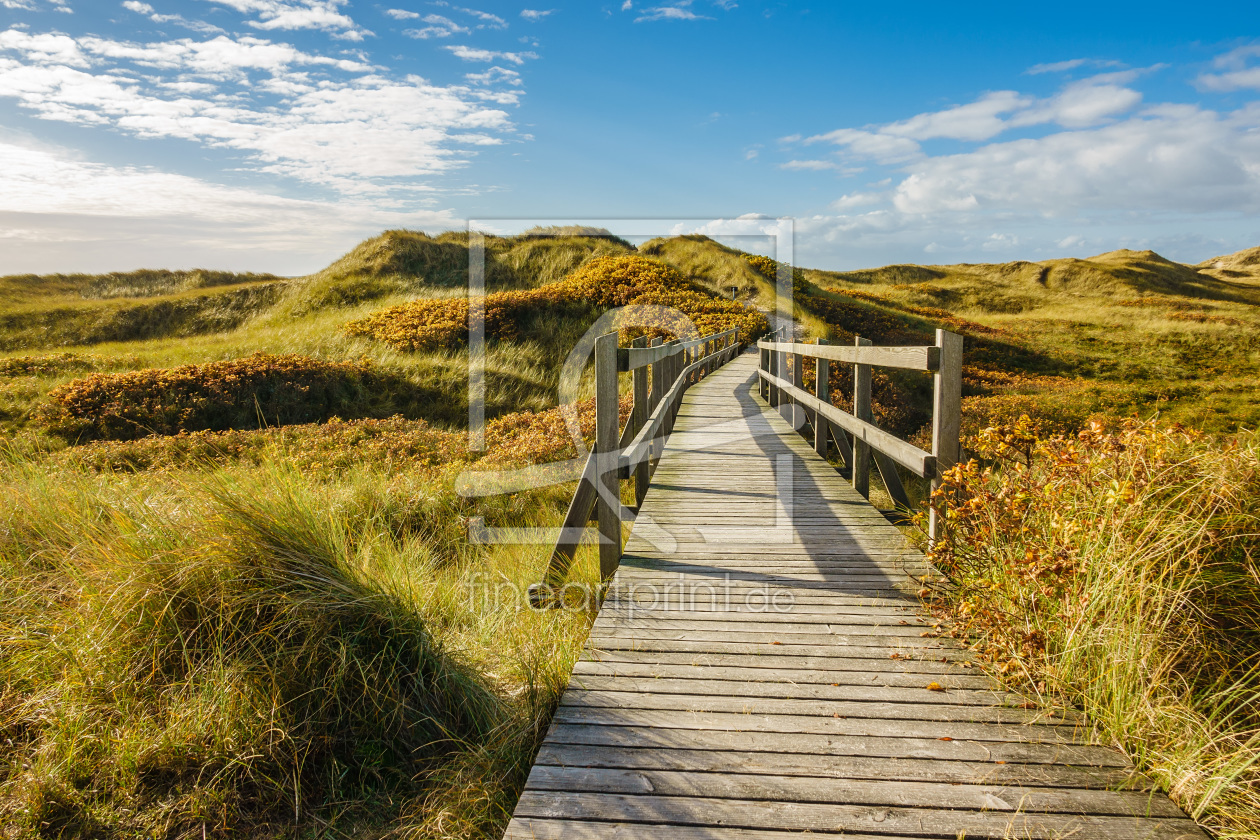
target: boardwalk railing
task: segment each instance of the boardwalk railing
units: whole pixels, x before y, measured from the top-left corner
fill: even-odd
[[[636,506],[641,505],[654,469],[688,387],[736,356],[740,348],[736,329],[685,341],[637,340],[628,348],[619,348],[616,331],[599,337],[595,343],[596,428],[595,445],[587,460],[551,556],[544,581],[530,588],[530,599],[536,607],[557,605],[556,588],[563,585],[587,524],[594,518],[597,524],[601,577],[607,581],[616,572],[622,552],[621,525],[629,513],[620,503],[620,481],[634,479]],[[619,372],[632,372],[633,409],[625,428],[619,430]]]
[[[772,406],[785,407],[795,428],[803,428],[806,422],[813,432],[815,450],[825,458],[833,441],[850,472],[853,488],[869,499],[870,464],[873,459],[888,492],[898,506],[907,509],[911,506],[895,466],[900,465],[912,474],[932,481],[933,490],[939,486],[941,474],[960,459],[960,436],[962,336],[937,329],[935,346],[873,346],[869,339],[857,337],[853,347],[765,340],[757,342],[760,353],[759,386],[762,397]],[[871,367],[884,367],[934,372],[934,388],[932,449],[929,453],[875,426],[871,408]],[[836,408],[830,400],[830,364],[834,361],[854,365],[853,413]],[[816,393],[810,394],[804,387],[804,358],[816,359]],[[934,506],[930,511],[929,539],[936,539],[940,514]]]

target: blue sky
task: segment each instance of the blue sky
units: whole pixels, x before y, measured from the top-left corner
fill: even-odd
[[[829,268],[1084,256],[1120,247],[1152,248],[1176,259],[1195,261],[1260,243],[1260,5],[1207,4],[868,4],[690,0],[686,2],[457,3],[416,0],[0,0],[0,273],[204,266],[304,274],[386,227],[459,228],[471,219],[718,218],[793,217],[796,263]]]

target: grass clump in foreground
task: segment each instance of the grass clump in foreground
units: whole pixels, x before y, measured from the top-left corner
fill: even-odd
[[[526,585],[540,573],[536,550],[469,546],[457,524],[476,513],[492,524],[546,525],[563,513],[564,492],[546,490],[478,503],[461,500],[450,491],[451,475],[439,469],[400,475],[368,463],[315,479],[275,461],[196,471],[100,475],[10,458],[0,485],[7,507],[0,521],[0,799],[0,837],[94,837],[339,836],[390,829],[405,837],[489,837],[501,830],[589,623],[584,612],[531,613],[512,598],[488,598],[479,580]]]
[[[1002,673],[1053,703],[1082,708],[1102,738],[1118,744],[1194,818],[1221,837],[1253,837],[1260,822],[1260,438],[1253,433],[1223,442],[1183,428],[1130,423],[1113,435],[1096,423],[1076,436],[1040,439],[1026,417],[1019,425],[985,430],[971,443],[980,458],[950,470],[940,494],[955,500],[944,536],[929,553],[954,586],[934,596],[936,609]]]

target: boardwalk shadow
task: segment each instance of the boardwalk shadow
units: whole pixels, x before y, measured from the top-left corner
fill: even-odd
[[[647,521],[657,516],[650,535],[638,525],[631,549],[647,543],[655,550],[629,550],[621,560],[630,580],[661,579],[670,575],[744,586],[786,587],[917,602],[910,594],[919,584],[900,567],[909,564],[917,574],[924,563],[916,550],[829,465],[821,472],[822,462],[789,423],[755,394],[756,376],[732,377],[741,359],[715,376],[708,388],[697,388],[687,399],[661,465],[662,481],[652,483],[641,516]],[[662,494],[675,503],[662,502]],[[743,512],[749,520],[740,525]]]

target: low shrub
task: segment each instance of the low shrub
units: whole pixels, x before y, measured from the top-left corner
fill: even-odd
[[[330,474],[356,466],[373,465],[388,471],[419,470],[474,460],[487,467],[546,463],[576,457],[578,453],[561,408],[537,412],[517,412],[487,421],[485,428],[485,453],[469,452],[467,433],[438,429],[423,420],[409,420],[397,416],[384,419],[332,420],[322,423],[249,430],[179,432],[168,436],[156,435],[133,440],[98,440],[60,451],[53,458],[58,464],[95,471],[126,471],[161,470],[274,460],[294,465],[305,473]],[[576,404],[576,418],[584,440],[594,440],[594,398]],[[629,416],[633,398],[628,394],[622,398],[621,421]]]
[[[502,339],[516,338],[519,325],[529,311],[584,302],[603,308],[631,305],[661,305],[677,308],[695,323],[702,334],[737,328],[742,341],[750,341],[768,330],[768,322],[759,312],[692,288],[676,270],[656,261],[636,256],[607,256],[589,260],[562,281],[527,290],[491,293],[479,303],[487,337]],[[420,300],[386,309],[351,323],[346,327],[348,334],[374,338],[406,351],[433,350],[467,343],[469,312],[467,300],[456,298]]]
[[[936,499],[950,502],[944,532],[928,554],[953,584],[933,597],[934,607],[995,669],[1052,705],[1065,704],[1083,709],[1103,739],[1125,747],[1140,769],[1159,780],[1185,810],[1220,837],[1252,837],[1260,818],[1260,681],[1256,665],[1260,662],[1260,436],[1220,441],[1183,428],[1128,422],[1112,433],[1097,422],[1072,437],[1044,437],[1027,417],[1012,425],[986,429],[966,444],[979,457],[948,471]]]
[[[47,432],[71,440],[130,440],[148,435],[306,423],[325,420],[335,416],[358,417],[389,412],[383,401],[393,384],[391,377],[367,362],[330,362],[302,356],[255,354],[244,359],[111,374],[95,374],[54,388],[35,417]]]

